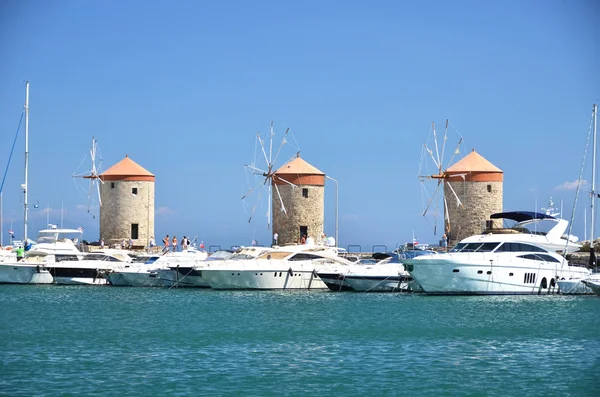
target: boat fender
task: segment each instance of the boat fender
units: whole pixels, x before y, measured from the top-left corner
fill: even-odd
[[[293,275],[293,271],[291,267],[290,267],[288,271],[288,274],[291,278]]]
[[[316,269],[313,269],[312,275],[314,278],[318,277],[318,275],[316,271]]]
[[[38,264],[36,267],[36,272],[39,273],[41,272],[40,267]]]

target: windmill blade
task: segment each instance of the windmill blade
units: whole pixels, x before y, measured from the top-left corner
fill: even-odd
[[[446,119],[445,127],[444,136],[443,140],[442,145],[441,157],[440,164],[442,164],[444,157],[445,150],[445,146],[447,141],[448,123],[448,119]]]
[[[428,147],[425,143],[424,146],[424,147],[426,151],[430,156],[436,167],[440,173],[441,175],[441,164],[438,163],[438,162],[433,155],[433,151],[430,149]]]
[[[269,163],[272,164],[273,162],[272,158],[273,140],[274,135],[275,135],[273,126],[274,122],[272,121],[271,120],[270,129],[270,139],[269,146],[270,144],[269,153]]]
[[[264,140],[260,138],[260,133],[257,133],[258,139],[263,157],[268,166],[271,163],[269,158],[267,155],[264,143]]]
[[[88,197],[88,208],[87,212],[89,213],[91,209],[91,199],[92,191],[94,186],[93,185],[93,179],[90,179],[90,182],[88,192],[87,191]]]
[[[460,154],[459,148],[461,143],[462,143],[463,138],[461,137],[458,142],[456,147],[447,165],[448,167],[451,163],[452,164],[453,159],[456,154]]]
[[[281,196],[280,192],[277,185],[275,183],[275,189],[277,193],[281,206],[281,211],[285,214],[287,215],[287,212],[285,208],[284,203]]]
[[[277,160],[282,148],[287,142],[286,138],[288,134],[290,129],[288,128],[287,128],[282,141],[279,147],[273,160],[273,162],[274,164]]]
[[[271,212],[272,192],[270,184],[268,190],[269,196],[268,194],[269,197],[267,201],[268,202],[267,209],[266,217],[267,219],[267,230],[270,230],[271,224]]]
[[[102,207],[102,203],[100,189],[100,184],[98,183],[96,183],[97,191],[99,206],[100,207]],[[99,179],[98,179],[98,180],[102,181]]]
[[[267,171],[264,170],[253,165],[251,165],[245,164],[246,167],[254,171],[255,171],[255,175],[259,175],[263,176],[267,174]]]
[[[430,207],[434,200],[437,196],[441,184],[439,181],[438,183],[435,190],[433,194],[429,200],[427,205],[423,213],[423,217],[424,216],[428,213]]]
[[[290,182],[285,179],[280,177],[281,176],[276,176],[277,180],[280,181],[281,181],[295,188],[296,187],[297,187],[294,183]]]
[[[250,188],[248,192],[244,195],[243,195],[241,199],[243,200],[247,198],[254,192],[254,188]]]
[[[457,207],[460,206],[461,208],[465,208],[464,207],[461,201],[458,196],[449,182],[446,182],[448,186],[453,194],[457,201]]]
[[[257,200],[254,206],[252,207],[250,216],[248,222],[249,223],[251,223],[252,219],[257,208],[259,201],[260,203],[260,199],[262,192],[262,190],[260,190],[258,194]]]
[[[437,159],[436,164],[438,164],[439,172],[440,175],[442,173],[441,160],[440,158],[438,144],[437,139],[437,135],[434,122],[432,122],[433,134],[435,146],[435,150]]]
[[[446,225],[447,222],[448,228],[448,232],[450,229],[450,224],[449,213],[447,203],[444,196],[444,207],[445,213],[444,220]]]

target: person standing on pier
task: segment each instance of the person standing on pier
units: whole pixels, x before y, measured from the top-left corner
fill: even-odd
[[[182,251],[186,251],[188,247],[188,242],[189,240],[185,237],[187,236],[183,236],[181,243],[182,249]]]
[[[165,238],[163,238],[163,252],[167,252],[169,251],[169,247],[170,243],[169,235],[167,234]]]
[[[275,232],[273,235],[273,244],[275,247],[278,243],[278,233]]]

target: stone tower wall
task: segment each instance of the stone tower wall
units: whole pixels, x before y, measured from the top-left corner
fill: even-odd
[[[131,224],[138,224],[138,239],[133,240],[135,246],[147,246],[150,236],[154,236],[154,182],[144,181],[120,181],[105,181],[100,187],[102,206],[100,210],[100,237],[104,239],[106,245],[110,244],[119,243],[124,239],[128,240],[131,236]],[[137,194],[132,193],[132,188],[137,188]]]
[[[464,238],[481,233],[486,228],[486,221],[490,221],[490,215],[495,213],[502,212],[503,206],[503,182],[474,182],[470,181],[460,182],[455,181],[446,183],[444,187],[444,194],[446,199],[451,231],[449,237],[448,246],[451,247]],[[464,207],[457,206],[457,201],[455,196],[447,185],[449,183],[461,201]]]
[[[288,185],[279,185],[278,188],[286,210],[287,215],[281,211],[281,203],[275,189],[273,187],[272,196],[273,220],[272,233],[278,233],[278,244],[281,245],[299,243],[300,239],[300,226],[307,226],[308,230],[308,237],[312,237],[317,244],[320,240],[324,230],[324,186],[304,185],[298,185],[295,187]],[[303,197],[303,189],[308,189],[308,198]]]

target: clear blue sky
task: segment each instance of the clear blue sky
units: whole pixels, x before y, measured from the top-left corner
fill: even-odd
[[[48,206],[50,223],[59,223],[62,215],[64,227],[84,226],[86,240],[98,239],[98,220],[87,214],[87,199],[72,177],[91,145],[92,135],[98,139],[105,170],[127,155],[156,175],[156,235],[196,235],[208,245],[248,244],[254,238],[266,244],[270,239],[264,214],[257,214],[250,225],[241,198],[247,187],[243,164],[253,161],[256,132],[267,133],[270,121],[274,119],[277,145],[288,126],[296,146],[286,145],[278,167],[298,149],[305,160],[339,181],[339,245],[359,244],[367,251],[374,244],[391,246],[411,240],[413,233],[423,242],[436,242],[430,222],[422,217],[422,198],[418,177],[422,144],[427,140],[433,120],[441,131],[447,117],[464,137],[463,155],[474,149],[504,171],[504,210],[529,210],[546,205],[550,196],[564,206],[565,217],[570,217],[575,191],[556,187],[577,180],[593,106],[600,98],[600,7],[597,1],[440,1],[418,2],[384,1],[253,1],[120,1],[9,1],[0,2],[0,172],[4,171],[24,101],[24,80],[30,80],[30,204],[39,203],[30,213],[30,234],[45,226]],[[22,235],[22,198],[24,135],[21,129],[3,192],[5,244],[11,220],[18,238]],[[335,184],[326,186],[326,234],[334,235]],[[581,210],[575,232],[583,236],[583,214]]]

